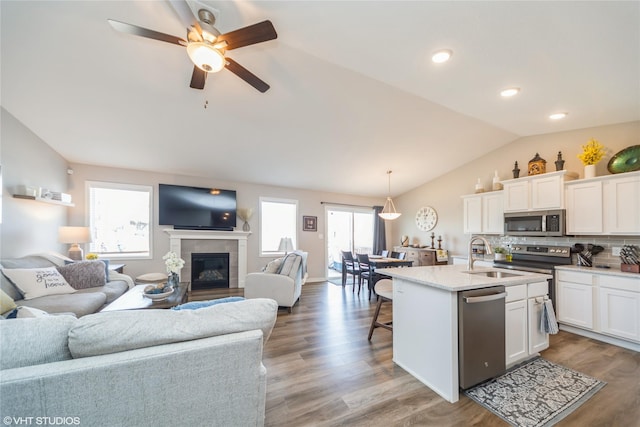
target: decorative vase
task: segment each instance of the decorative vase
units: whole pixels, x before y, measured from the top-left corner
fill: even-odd
[[[174,273],[169,273],[168,278],[167,284],[175,289],[177,289],[177,288],[179,284],[179,277],[177,273],[173,272]]]
[[[557,155],[557,160],[555,161],[556,171],[564,170],[563,169],[565,161],[563,160],[561,151],[559,151]]]
[[[584,178],[594,178],[596,175],[596,165],[585,165],[584,168]]]
[[[250,226],[248,222],[246,221],[244,221],[243,227],[243,231],[248,232],[250,231]]]
[[[506,254],[502,253],[495,253],[494,255],[494,259],[497,260],[506,260]]]
[[[519,176],[520,170],[518,166],[518,162],[516,160],[515,162],[514,169],[512,170],[514,179],[519,178]]]

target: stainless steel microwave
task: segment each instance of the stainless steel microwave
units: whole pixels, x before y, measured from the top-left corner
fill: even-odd
[[[510,212],[504,214],[504,233],[507,235],[522,236],[565,236],[565,210],[548,210],[544,211]]]

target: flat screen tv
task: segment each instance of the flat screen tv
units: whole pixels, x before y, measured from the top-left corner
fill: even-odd
[[[177,229],[233,230],[236,224],[236,192],[237,191],[163,184],[159,184],[159,225],[172,225]]]

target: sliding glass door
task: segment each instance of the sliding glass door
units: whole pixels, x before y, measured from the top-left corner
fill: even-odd
[[[327,233],[327,259],[328,277],[334,277],[340,274],[341,270],[341,251],[350,251],[353,253],[364,253],[371,254],[373,247],[373,237],[374,211],[369,208],[343,207],[327,207],[325,211],[326,215]]]

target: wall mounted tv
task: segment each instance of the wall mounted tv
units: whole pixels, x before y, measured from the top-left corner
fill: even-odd
[[[218,189],[159,184],[159,225],[173,225],[175,229],[233,230],[236,224],[236,191]]]

